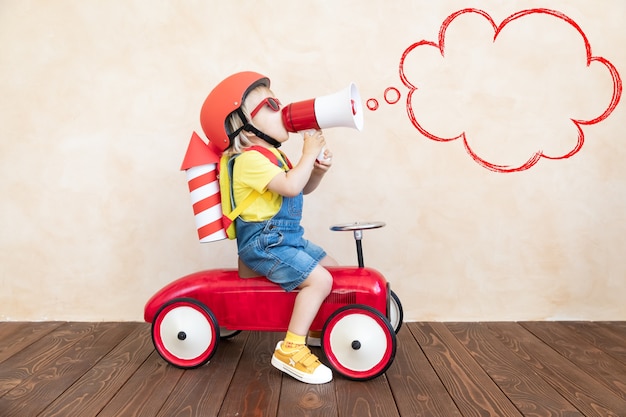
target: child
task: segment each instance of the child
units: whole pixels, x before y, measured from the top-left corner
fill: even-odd
[[[234,158],[232,170],[232,189],[235,205],[240,204],[254,189],[262,194],[235,220],[241,276],[245,276],[244,270],[249,268],[253,275],[263,275],[287,291],[299,289],[285,339],[277,344],[271,362],[273,366],[301,381],[314,385],[332,381],[332,372],[306,347],[306,338],[310,327],[322,303],[332,289],[332,276],[324,266],[338,265],[322,248],[303,238],[301,220],[303,195],[314,191],[330,167],[332,154],[325,149],[323,161],[316,160],[326,143],[322,132],[305,133],[302,154],[294,167],[277,148],[290,137],[282,122],[281,105],[270,89],[270,80],[259,73],[244,72],[232,75],[220,83],[209,95],[203,106],[201,120],[203,128],[210,142],[224,152],[223,158]],[[278,166],[260,151],[247,150],[252,146],[266,148],[279,160]]]

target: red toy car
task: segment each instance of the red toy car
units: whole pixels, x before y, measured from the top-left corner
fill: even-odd
[[[206,364],[214,354],[220,339],[231,337],[243,330],[266,331],[287,331],[297,291],[285,292],[282,288],[263,277],[241,279],[236,269],[217,269],[194,273],[174,281],[157,292],[145,305],[144,320],[152,324],[152,337],[156,350],[168,363],[181,368],[194,368]],[[361,246],[362,230],[385,226],[381,221],[332,226],[332,230],[353,230],[356,241],[359,266],[328,268],[334,279],[332,292],[323,303],[311,327],[312,331],[322,331],[321,346],[330,367],[343,376],[355,380],[368,380],[383,374],[393,362],[396,349],[396,332],[401,328],[403,312],[400,301],[383,276],[374,269],[364,267]]]

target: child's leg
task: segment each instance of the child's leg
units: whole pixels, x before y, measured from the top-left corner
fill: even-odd
[[[321,346],[321,331],[309,331],[307,336],[306,343],[308,346],[319,347]],[[320,260],[319,264],[325,267],[334,266],[339,266],[338,262],[330,256],[326,255],[325,257]]]
[[[332,286],[332,277],[326,269],[319,265],[317,265],[308,277],[299,287],[300,290],[297,296],[288,329],[288,331],[294,334],[305,337],[314,319],[317,314],[322,303],[330,293]]]
[[[305,344],[307,333],[323,301],[329,294],[332,288],[332,277],[328,271],[318,264],[308,277],[299,287],[300,291],[297,295],[288,330],[285,340],[278,343],[276,350],[272,358],[272,364],[283,371],[304,382],[311,383],[324,383],[332,380],[332,373],[329,368],[319,362],[318,358],[311,352]]]

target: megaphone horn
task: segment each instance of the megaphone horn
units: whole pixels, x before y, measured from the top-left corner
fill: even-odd
[[[333,94],[289,104],[284,107],[282,111],[282,119],[286,129],[290,132],[299,132],[314,129],[323,129],[333,127],[347,127],[354,128],[360,131],[363,127],[363,112],[361,98],[355,83],[351,83],[348,87]]]

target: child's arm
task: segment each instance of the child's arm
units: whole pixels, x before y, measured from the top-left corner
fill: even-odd
[[[267,188],[272,191],[287,197],[292,197],[297,195],[304,190],[312,177],[312,173],[314,168],[316,159],[325,144],[325,140],[321,131],[317,131],[312,134],[305,133],[303,143],[303,150],[302,155],[298,163],[290,170],[286,172],[278,174],[268,183]]]
[[[330,168],[332,164],[332,154],[327,148],[324,153],[324,160],[316,160],[314,164],[314,168],[309,179],[309,180],[303,190],[303,194],[308,194],[315,190],[321,181],[324,175]]]

